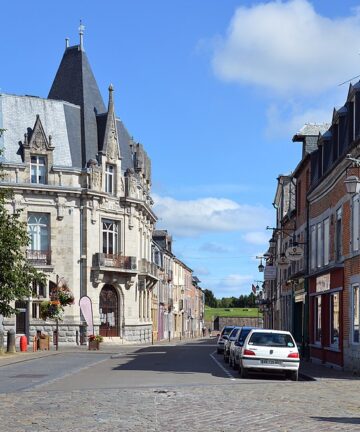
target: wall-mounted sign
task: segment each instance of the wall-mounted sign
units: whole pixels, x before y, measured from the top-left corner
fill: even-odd
[[[290,247],[286,249],[285,254],[287,258],[291,261],[297,261],[301,260],[304,256],[304,251],[301,247],[297,246],[290,246]]]
[[[326,291],[330,289],[330,274],[325,274],[327,275],[320,276],[316,278],[316,292],[321,292]]]
[[[266,265],[264,271],[264,280],[275,280],[276,278],[276,266],[270,265]]]

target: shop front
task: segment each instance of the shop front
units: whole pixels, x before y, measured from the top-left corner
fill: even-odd
[[[309,324],[310,344],[310,357],[314,361],[335,366],[336,367],[343,368],[343,329],[342,320],[343,288],[344,272],[342,268],[337,268],[327,273],[310,278],[310,320]]]

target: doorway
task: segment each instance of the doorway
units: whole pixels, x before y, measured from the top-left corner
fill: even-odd
[[[99,332],[101,336],[108,337],[115,337],[119,336],[119,298],[116,289],[111,285],[104,285],[101,291],[100,296],[100,307],[99,311],[100,315],[100,321],[101,323]]]

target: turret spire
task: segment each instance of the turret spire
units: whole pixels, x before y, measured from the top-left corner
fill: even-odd
[[[85,27],[82,23],[82,20],[80,20],[80,25],[78,31],[79,29],[80,43],[80,51],[84,51],[83,40],[83,38]]]

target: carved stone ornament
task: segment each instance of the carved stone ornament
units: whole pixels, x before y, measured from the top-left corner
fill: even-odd
[[[91,189],[97,190],[101,190],[102,180],[102,172],[100,168],[100,167],[93,166],[91,169],[90,174],[91,185]]]
[[[106,153],[108,160],[115,163],[117,161],[118,157],[118,143],[115,125],[113,124],[109,132],[108,140],[107,145],[107,151]]]
[[[52,140],[51,136],[49,136],[50,142],[47,138],[41,121],[39,115],[37,115],[33,131],[30,140],[28,144],[30,148],[34,151],[39,152],[45,152],[46,150],[53,149],[52,144]],[[27,136],[25,140],[24,141],[24,145],[27,140]]]
[[[56,198],[57,220],[63,220],[65,212],[66,207],[64,198],[57,197],[59,198]]]

